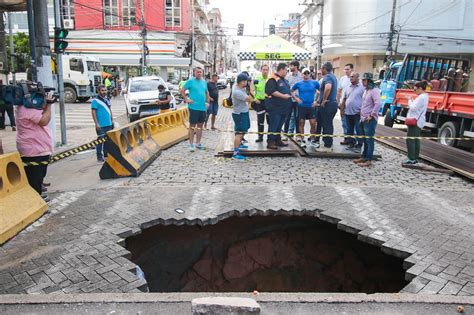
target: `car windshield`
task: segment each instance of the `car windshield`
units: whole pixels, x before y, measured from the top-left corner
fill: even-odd
[[[87,61],[87,67],[89,71],[100,71],[100,63],[98,62],[91,61]]]
[[[162,83],[160,80],[137,80],[139,81],[135,81],[131,82],[130,91],[131,92],[155,91],[157,90],[159,85],[161,84],[165,86],[166,86],[163,81]]]

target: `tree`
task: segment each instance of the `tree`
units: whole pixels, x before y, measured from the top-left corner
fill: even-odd
[[[20,68],[30,68],[30,58],[29,39],[27,34],[20,32],[13,35],[14,52],[17,57],[15,63],[15,72],[24,72],[25,70]],[[7,55],[8,69],[12,69],[11,61],[10,56],[10,38],[7,34],[6,39],[6,45]],[[21,67],[21,64],[25,66]],[[18,71],[22,69],[24,71]]]

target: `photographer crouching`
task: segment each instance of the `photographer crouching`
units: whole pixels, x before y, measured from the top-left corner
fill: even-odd
[[[33,108],[22,105],[16,106],[16,112],[17,134],[16,141],[17,149],[21,156],[23,162],[45,162],[49,161],[53,148],[51,131],[48,125],[51,119],[51,108],[53,100],[51,96],[47,94],[42,104]],[[35,166],[25,166],[25,170],[30,186],[34,189],[47,201],[49,201],[48,197],[42,193],[43,178],[45,178],[47,170],[47,164],[43,165],[42,164]]]

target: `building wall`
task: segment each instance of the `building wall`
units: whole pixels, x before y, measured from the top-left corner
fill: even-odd
[[[165,27],[164,0],[144,0],[144,9],[146,28],[152,31],[163,31],[190,32],[190,0],[181,0],[181,27]],[[105,29],[103,14],[103,0],[75,0],[75,4],[74,8],[75,12],[75,30]],[[137,25],[127,26],[116,26],[110,27],[110,29],[121,30],[138,30],[142,27],[139,25],[141,14],[140,0],[136,0],[136,15]],[[118,1],[119,5],[119,16],[121,16],[122,5],[122,1]]]

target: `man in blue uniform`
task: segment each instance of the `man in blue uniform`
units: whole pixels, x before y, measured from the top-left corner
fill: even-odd
[[[266,109],[269,115],[269,124],[268,131],[271,133],[279,133],[277,134],[269,134],[267,137],[267,148],[273,150],[278,149],[278,147],[288,146],[288,144],[282,142],[280,132],[281,134],[282,127],[285,122],[288,113],[292,105],[290,87],[289,83],[285,78],[288,70],[288,65],[285,63],[279,63],[277,66],[276,72],[267,82],[265,88],[265,92],[268,96],[266,103]]]

